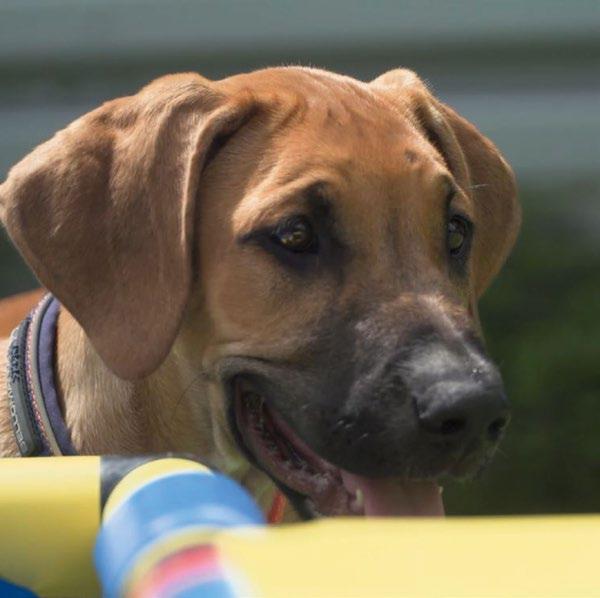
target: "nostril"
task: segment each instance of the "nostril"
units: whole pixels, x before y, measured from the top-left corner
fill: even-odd
[[[455,435],[462,431],[466,426],[466,422],[464,419],[454,418],[450,418],[443,420],[439,428],[439,433],[445,436],[450,436]]]
[[[501,417],[494,420],[488,427],[488,431],[489,437],[493,440],[497,440],[500,435],[506,426],[508,421],[507,418]]]
[[[435,437],[442,438],[447,442],[470,442],[476,439],[495,443],[500,439],[510,419],[507,401],[501,389],[461,380],[445,380],[432,385],[421,394],[417,394],[414,399],[418,421],[423,431]]]

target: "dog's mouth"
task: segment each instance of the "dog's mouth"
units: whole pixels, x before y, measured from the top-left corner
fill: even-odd
[[[444,510],[440,487],[435,481],[391,478],[369,478],[355,474],[335,466],[314,452],[293,430],[275,410],[270,407],[262,396],[245,388],[240,382],[234,382],[233,414],[238,439],[242,447],[263,470],[288,494],[303,499],[303,509],[313,516],[355,515],[376,516],[444,516]]]

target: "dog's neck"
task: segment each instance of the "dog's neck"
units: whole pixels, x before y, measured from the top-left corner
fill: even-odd
[[[217,460],[210,404],[205,398],[211,392],[205,381],[183,365],[183,360],[177,358],[174,351],[153,375],[143,380],[132,382],[120,379],[108,369],[94,349],[80,325],[65,308],[61,307],[56,326],[55,363],[54,380],[62,414],[69,430],[74,448],[80,454],[135,454],[174,451],[197,455],[208,461]],[[5,456],[20,454],[9,422],[8,399],[4,396],[0,404],[0,455]],[[1,367],[0,380],[6,396],[6,367]],[[5,356],[8,349],[8,339],[0,341],[0,349]]]
[[[207,405],[196,397],[208,391],[192,372],[186,372],[173,356],[169,357],[156,373],[143,380],[132,382],[120,379],[109,370],[95,351],[81,327],[66,310],[62,309],[58,319],[56,355],[56,379],[64,416],[77,452],[88,454],[119,453],[124,454],[172,451],[209,454],[210,446],[199,446],[200,440],[212,437],[211,430],[205,429],[210,422]]]

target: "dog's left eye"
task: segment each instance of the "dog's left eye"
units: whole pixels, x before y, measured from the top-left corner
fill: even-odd
[[[469,233],[469,225],[466,220],[458,216],[454,216],[449,221],[447,227],[447,246],[450,253],[453,257],[460,256],[466,247]]]
[[[271,239],[279,245],[291,252],[296,253],[315,253],[317,248],[317,239],[310,222],[305,216],[294,216],[279,225],[271,235]]]

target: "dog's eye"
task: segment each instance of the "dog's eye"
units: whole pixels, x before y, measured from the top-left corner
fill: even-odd
[[[466,220],[458,216],[454,216],[449,221],[447,227],[447,244],[449,252],[453,256],[459,256],[465,248],[467,242],[469,231],[469,226]]]
[[[272,240],[286,249],[292,252],[297,253],[316,252],[317,239],[310,222],[305,216],[294,216],[278,226],[271,236]]]

